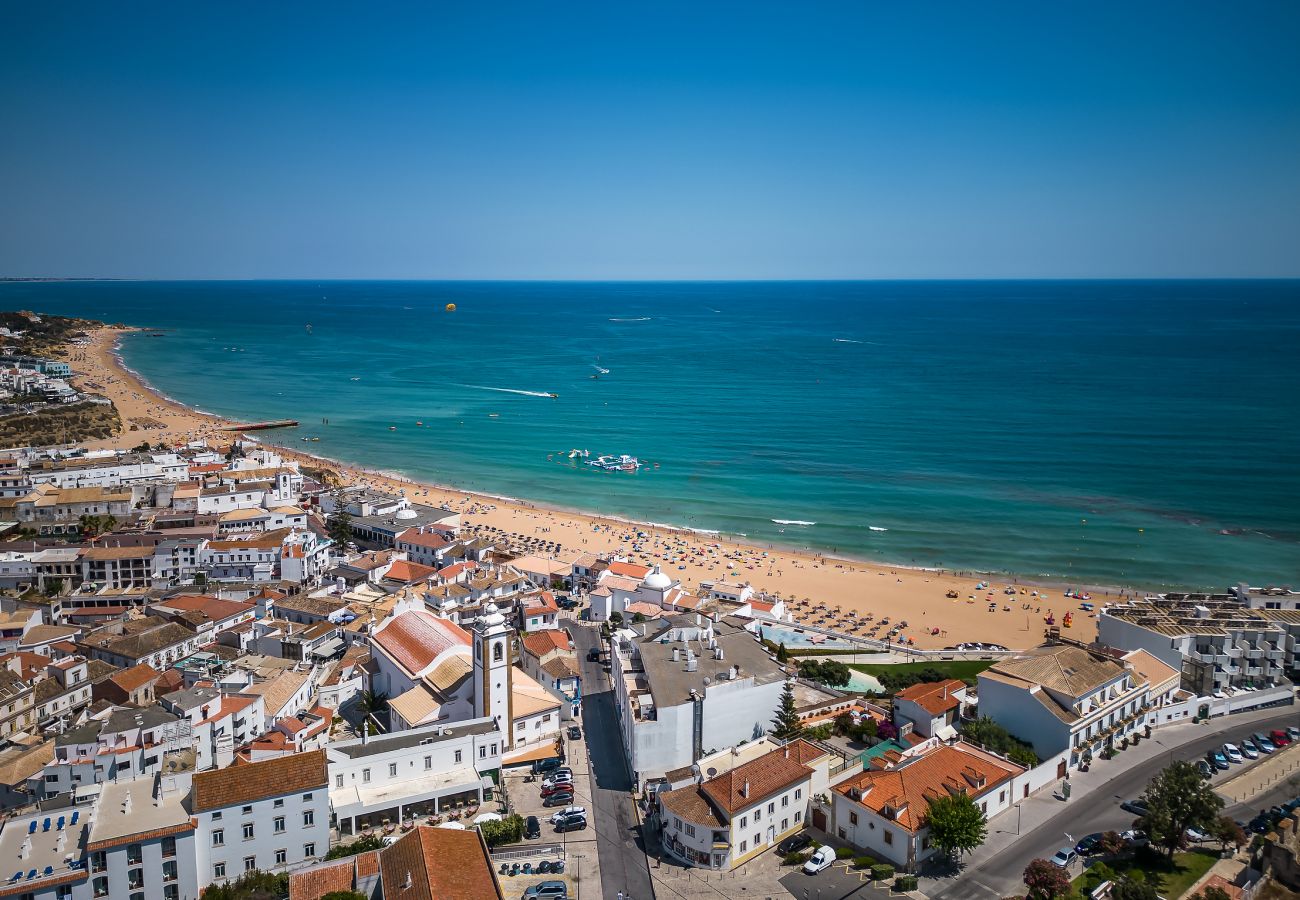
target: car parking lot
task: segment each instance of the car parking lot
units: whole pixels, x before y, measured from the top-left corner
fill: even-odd
[[[545,775],[533,773],[528,766],[504,770],[503,783],[512,811],[524,818],[536,816],[540,834],[493,855],[500,881],[507,900],[525,897],[528,888],[546,881],[561,881],[568,885],[568,898],[602,896],[594,819],[591,798],[590,770],[585,740],[570,737],[566,726],[564,741],[566,756],[563,764],[571,771],[572,797],[557,806],[546,806],[542,793]],[[551,820],[570,805],[587,809],[587,828],[568,831],[558,831]],[[534,870],[540,860],[565,859],[564,873],[510,874],[513,864],[529,862]],[[533,846],[539,851],[532,855],[526,851]],[[502,862],[508,865],[506,873],[501,873]]]

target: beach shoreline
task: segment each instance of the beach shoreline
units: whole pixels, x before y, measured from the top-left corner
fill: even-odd
[[[796,601],[803,600],[878,620],[912,620],[905,633],[919,649],[937,649],[964,641],[984,641],[1019,648],[1040,644],[1049,610],[1059,624],[1064,612],[1073,611],[1074,627],[1063,633],[1085,642],[1095,638],[1095,621],[1060,593],[1067,587],[1092,593],[1095,603],[1121,599],[1128,591],[1116,587],[1084,585],[997,572],[955,572],[879,562],[749,540],[739,536],[570,509],[442,485],[264,441],[254,434],[250,437],[309,467],[334,469],[344,482],[407,495],[414,502],[445,506],[461,513],[466,526],[496,528],[510,535],[543,537],[573,551],[605,554],[624,550],[631,559],[647,564],[658,563],[687,590],[695,590],[701,581],[747,582],[757,590]],[[77,373],[74,383],[109,397],[119,409],[124,431],[113,438],[87,442],[87,447],[127,449],[142,442],[178,444],[202,438],[224,445],[237,433],[223,430],[236,422],[189,407],[164,393],[131,368],[121,356],[121,341],[126,335],[143,329],[105,326],[92,332],[90,346],[72,348],[69,359]],[[632,551],[636,531],[650,531],[640,553]],[[810,625],[806,609],[793,608],[794,613]],[[975,582],[988,582],[989,590],[976,593]],[[1009,585],[1018,591],[1013,597],[1003,592]],[[1043,599],[1030,594],[1034,589],[1049,595]]]

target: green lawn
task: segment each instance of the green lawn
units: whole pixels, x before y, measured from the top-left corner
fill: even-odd
[[[1176,853],[1171,864],[1165,854],[1143,849],[1130,860],[1111,862],[1105,864],[1119,875],[1123,875],[1130,871],[1140,871],[1149,883],[1153,883],[1160,895],[1168,900],[1177,900],[1212,867],[1218,858],[1217,854],[1200,850]],[[1071,897],[1086,897],[1084,886],[1085,874],[1073,881]]]
[[[857,670],[877,678],[883,674],[918,674],[927,669],[936,670],[948,677],[961,680],[974,679],[976,675],[993,665],[993,660],[938,660],[930,662],[894,664],[850,664],[850,668]]]

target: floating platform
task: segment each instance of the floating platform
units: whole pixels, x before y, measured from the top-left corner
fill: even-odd
[[[241,424],[221,427],[220,431],[235,432],[265,430],[289,427],[297,427],[300,423],[296,420],[287,420],[281,420]]]

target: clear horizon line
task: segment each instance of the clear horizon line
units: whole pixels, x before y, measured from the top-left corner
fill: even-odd
[[[320,282],[333,283],[368,282],[506,283],[590,283],[633,284],[744,283],[748,284],[903,282],[1115,282],[1300,281],[1300,274],[1288,275],[1226,275],[1204,276],[1182,275],[1098,276],[898,275],[849,277],[795,277],[773,278],[715,277],[684,278],[510,277],[364,276],[204,276],[179,277],[55,275],[0,275],[0,283],[31,283],[77,281],[179,283],[202,282]]]

